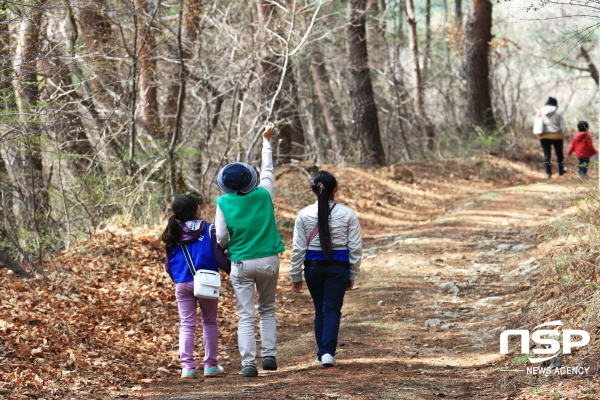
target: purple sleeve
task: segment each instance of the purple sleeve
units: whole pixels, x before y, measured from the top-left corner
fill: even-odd
[[[213,224],[210,229],[211,242],[213,250],[218,267],[229,275],[231,271],[231,264],[230,260],[226,256],[224,251],[217,242],[216,231],[214,224]]]

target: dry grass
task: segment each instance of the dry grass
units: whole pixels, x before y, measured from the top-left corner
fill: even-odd
[[[533,296],[518,319],[514,320],[511,329],[534,329],[533,321],[542,321],[546,322],[560,320],[564,324],[563,329],[574,329],[587,331],[590,336],[590,343],[582,347],[574,348],[572,354],[563,356],[563,366],[573,366],[590,367],[586,375],[578,375],[572,379],[559,375],[539,375],[527,376],[528,380],[519,382],[521,389],[508,398],[525,399],[559,398],[549,394],[561,394],[562,398],[598,398],[600,390],[598,383],[600,372],[600,364],[597,359],[600,352],[600,213],[600,200],[595,182],[580,182],[575,189],[580,193],[579,200],[565,212],[563,217],[555,221],[551,227],[545,243],[539,247],[541,253],[539,257],[547,267],[542,271]],[[514,389],[516,382],[505,382],[507,390]],[[583,393],[590,393],[584,397],[578,397]]]

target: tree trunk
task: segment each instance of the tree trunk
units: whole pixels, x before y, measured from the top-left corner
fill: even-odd
[[[12,113],[16,113],[17,108],[15,100],[14,91],[11,82],[13,72],[12,59],[13,54],[11,50],[12,46],[8,22],[11,18],[10,12],[7,3],[0,3],[0,98],[4,99],[0,103],[0,112],[8,114]],[[16,186],[7,184],[0,185],[0,199],[2,199],[2,205],[0,208],[0,217],[3,221],[14,220],[10,216],[10,210],[14,209],[13,191],[17,193]],[[5,149],[12,144],[8,141],[4,143],[0,143],[0,176],[8,176],[14,185],[14,179],[9,174],[8,169],[12,169],[10,164],[11,160]],[[0,136],[7,137],[8,132],[12,131],[12,127],[2,119],[0,119]]]
[[[10,12],[7,3],[1,3],[0,6],[0,96],[3,100],[0,104],[0,110],[5,111],[12,109],[16,106],[14,99],[14,94],[12,90],[11,79],[11,75],[13,68],[11,64],[11,37],[8,26],[10,18]]]
[[[44,158],[45,167],[61,172],[53,175],[52,179],[61,179],[61,174],[70,175],[71,178],[84,178],[90,173],[96,174],[102,171],[97,159],[97,152],[86,134],[86,129],[82,122],[88,115],[80,116],[79,111],[85,109],[79,105],[87,102],[89,107],[93,107],[92,94],[83,74],[76,62],[72,60],[67,66],[61,61],[69,58],[76,59],[76,55],[74,51],[77,38],[76,22],[70,7],[66,7],[66,18],[60,18],[48,17],[48,25],[57,29],[49,29],[46,38],[49,45],[41,50],[47,55],[38,62],[38,66],[43,75],[40,96],[41,100],[46,103],[46,111],[42,117],[45,126],[44,131],[48,133],[53,142],[48,144],[54,148],[51,152],[57,156]],[[76,89],[81,86],[87,87],[85,91],[87,99],[81,99]],[[56,161],[61,163],[61,169],[54,169]],[[61,53],[61,49],[66,49],[66,54]],[[74,74],[79,79],[72,79]]]
[[[419,125],[426,142],[426,149],[433,150],[434,144],[433,140],[434,136],[434,130],[424,110],[424,99],[419,58],[417,28],[417,24],[414,9],[413,0],[406,0],[406,8],[407,20],[409,27],[409,45],[412,57],[413,75],[413,102],[416,115]]]
[[[147,0],[134,0],[135,10],[138,16],[138,28],[136,34],[136,44],[140,64],[139,73],[139,94],[141,119],[152,138],[157,139],[164,139],[164,133],[159,116],[158,97],[158,92],[156,80],[157,68],[157,62],[153,59],[156,51],[156,43],[151,24],[156,10],[149,11]]]
[[[406,131],[411,129],[406,117],[410,112],[409,108],[412,107],[409,94],[404,81],[405,70],[400,62],[400,54],[405,42],[404,29],[404,22],[405,6],[402,1],[399,5],[398,10],[394,17],[394,34],[397,38],[397,43],[391,48],[389,57],[391,66],[394,100],[395,105],[399,136],[402,140],[407,159],[412,159],[411,146],[407,136]],[[396,149],[396,142],[391,140],[396,138],[390,138],[387,143],[388,159],[391,163],[393,157],[395,157],[394,151],[397,150],[401,151],[401,149]]]
[[[24,13],[26,15],[19,26],[17,47],[15,56],[16,76],[14,89],[17,108],[20,114],[21,128],[5,139],[0,151],[7,167],[9,176],[16,190],[15,195],[18,201],[14,202],[14,210],[16,219],[21,222],[24,228],[39,232],[45,229],[42,220],[49,210],[49,202],[41,155],[40,124],[36,114],[36,110],[39,98],[38,75],[37,63],[40,46],[39,30],[42,22],[42,6],[45,1],[38,1],[35,7],[27,8]]]
[[[467,53],[465,71],[467,83],[467,106],[468,130],[475,126],[479,126],[489,130],[497,129],[494,117],[490,92],[489,67],[488,53],[489,49],[489,43],[492,39],[492,3],[488,0],[470,0],[469,12],[466,30]]]
[[[174,56],[178,61],[171,76],[171,81],[175,83],[170,85],[167,91],[167,98],[165,106],[165,126],[166,132],[169,136],[168,154],[171,195],[173,198],[177,193],[179,184],[183,177],[179,178],[178,175],[175,157],[175,149],[180,139],[181,133],[181,120],[184,110],[184,103],[186,95],[186,86],[189,75],[186,63],[191,57],[192,53],[189,49],[192,42],[189,37],[185,37],[186,34],[191,36],[192,39],[196,37],[199,27],[198,25],[200,13],[200,2],[195,1],[182,1],[179,5],[178,27],[176,48],[177,52]]]
[[[366,4],[365,0],[348,0],[347,48],[350,71],[350,93],[353,109],[353,116],[352,137],[360,141],[363,152],[363,161],[369,164],[385,165],[385,155],[381,140],[377,111],[368,62],[368,52],[367,48],[365,8]]]
[[[81,29],[81,36],[86,48],[86,57],[88,67],[94,71],[95,75],[89,79],[90,85],[92,89],[94,100],[105,109],[112,110],[116,104],[117,100],[111,93],[116,88],[110,83],[116,81],[117,77],[114,68],[114,63],[106,59],[106,57],[115,56],[115,36],[110,23],[104,14],[104,10],[106,6],[105,0],[93,0],[85,3],[79,9],[79,22]]]
[[[183,26],[182,27],[182,36],[184,40],[184,58],[193,58],[195,54],[195,48],[200,28],[200,21],[202,13],[202,5],[201,0],[184,0]]]
[[[430,48],[431,44],[431,0],[426,0],[425,19],[425,46],[423,58],[423,74],[426,78],[428,75],[428,68],[431,56],[431,52]]]
[[[73,178],[83,178],[89,173],[100,173],[101,169],[95,160],[96,156],[96,151],[88,139],[79,113],[78,100],[69,95],[75,92],[77,84],[73,84],[69,68],[60,62],[62,54],[58,54],[59,45],[52,41],[50,50],[46,50],[47,57],[37,63],[44,74],[42,89],[40,93],[41,100],[47,103],[46,110],[43,119],[45,127],[43,131],[48,132],[57,153],[55,157],[43,160],[51,165],[60,160],[62,164],[62,172]],[[56,174],[54,178],[61,179],[60,174]]]
[[[108,165],[116,159],[123,161],[124,154],[123,149],[123,139],[119,134],[125,131],[122,121],[116,121],[113,114],[118,107],[120,100],[118,94],[122,89],[115,83],[120,80],[116,62],[106,57],[119,57],[119,53],[115,45],[116,38],[110,22],[105,13],[107,8],[106,0],[91,0],[78,7],[78,23],[81,29],[79,37],[75,35],[72,39],[72,43],[67,44],[71,52],[70,56],[76,60],[69,63],[69,67],[79,80],[84,90],[84,99],[78,99],[75,91],[70,92],[71,97],[80,105],[84,117],[81,122],[103,166],[109,171]],[[85,46],[85,68],[80,68],[76,51],[76,43],[77,39],[82,39]],[[90,70],[92,76],[85,76],[85,72]]]
[[[184,0],[181,25],[177,46],[179,54],[174,54],[173,58],[178,60],[183,63],[193,58],[195,51],[194,47],[197,40],[200,27],[201,5],[200,0]],[[185,66],[176,66],[171,68],[172,72],[171,82],[173,82],[167,89],[167,96],[164,107],[164,128],[166,133],[171,133],[176,129],[180,129],[176,125],[177,115],[183,113],[183,109],[179,110],[185,103],[185,84],[189,75]],[[179,77],[181,71],[184,75]]]
[[[455,25],[458,26],[462,26],[462,0],[455,0]]]
[[[331,89],[328,70],[327,69],[324,55],[317,41],[312,46],[310,57],[310,68],[313,79],[315,91],[320,105],[327,130],[329,141],[331,148],[336,154],[340,154],[345,147],[343,143],[343,136],[346,129],[341,114],[341,110],[337,101]]]

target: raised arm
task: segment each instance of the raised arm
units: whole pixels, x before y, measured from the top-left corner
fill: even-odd
[[[275,179],[272,155],[272,150],[270,141],[275,132],[275,124],[268,124],[263,133],[263,146],[261,155],[262,159],[260,178],[259,186],[265,188],[273,197]]]

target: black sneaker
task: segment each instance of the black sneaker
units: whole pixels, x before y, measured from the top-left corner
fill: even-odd
[[[258,376],[258,372],[255,366],[251,365],[247,365],[243,368],[243,372],[242,373],[244,377],[256,377]]]
[[[267,357],[263,357],[262,364],[263,371],[264,370],[273,370],[273,371],[278,369],[275,357],[271,356],[265,356]]]

